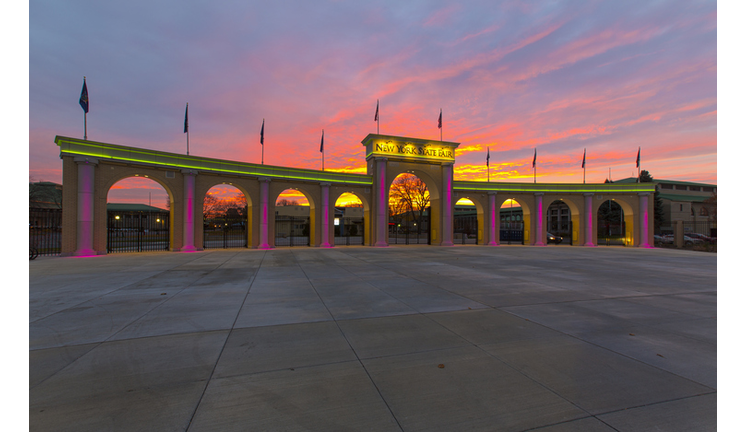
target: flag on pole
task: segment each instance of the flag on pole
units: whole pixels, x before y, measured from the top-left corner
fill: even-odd
[[[378,121],[379,117],[379,102],[377,99],[377,105],[375,114],[374,121]]]
[[[640,166],[640,147],[638,147],[638,152],[636,160],[636,167],[639,168]]]
[[[488,150],[486,160],[487,167],[489,167],[490,153],[489,148],[488,146]]]
[[[535,168],[536,166],[536,155],[537,157],[536,147],[535,150],[533,158],[532,168]]]
[[[321,140],[320,149],[319,151],[323,153],[324,145],[324,132],[322,128],[322,135]]]
[[[85,76],[84,78],[84,82],[81,93],[80,97],[79,102],[80,105],[86,114],[89,112],[89,100],[87,86]]]
[[[584,149],[584,153],[582,162],[582,166],[580,167],[585,168],[586,158],[586,149]]]
[[[185,111],[184,128],[184,133],[188,133],[188,104],[187,102]]]
[[[260,133],[260,144],[263,145],[264,143],[264,118],[262,124],[262,125]]]
[[[442,127],[442,110],[441,108],[440,113],[438,120],[438,128],[441,129]]]

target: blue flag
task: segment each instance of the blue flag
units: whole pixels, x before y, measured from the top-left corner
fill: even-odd
[[[81,106],[85,113],[89,113],[89,100],[86,82],[85,77],[84,78],[84,82],[81,93],[79,101],[80,106]]]
[[[582,162],[582,166],[580,167],[585,168],[586,158],[586,151],[584,148],[584,153]]]
[[[264,143],[264,118],[262,124],[262,125],[260,133],[260,144],[263,145]]]
[[[532,168],[535,168],[536,164],[536,148],[535,150],[533,159]]]
[[[321,140],[320,149],[319,151],[323,153],[324,143],[324,132],[322,129],[322,135]]]
[[[186,106],[184,124],[184,133],[188,133],[188,104],[187,102]]]
[[[640,147],[638,147],[638,152],[636,160],[636,167],[639,168],[640,166]]]

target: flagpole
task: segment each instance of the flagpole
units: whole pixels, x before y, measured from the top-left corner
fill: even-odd
[[[637,180],[638,184],[640,180],[639,177],[640,158],[640,147],[638,147],[638,152],[636,160],[636,166],[638,170],[638,175]]]
[[[379,105],[379,101],[377,98],[376,120],[377,122],[377,134],[380,134],[380,122]]]
[[[264,124],[265,120],[263,117],[262,127],[260,137],[260,141],[262,149],[261,159],[261,163],[263,166],[264,162]]]
[[[441,125],[440,130],[440,137],[441,143],[443,140],[443,135],[442,118],[442,107],[440,110]]]
[[[490,181],[490,174],[489,157],[489,145],[488,147],[487,162],[487,166],[488,182]]]

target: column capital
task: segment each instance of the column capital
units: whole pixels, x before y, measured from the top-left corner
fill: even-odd
[[[271,182],[272,179],[269,177],[259,177],[258,180],[260,182],[265,182],[267,183]]]
[[[583,193],[583,196],[590,197],[588,196],[592,196],[595,194],[593,193]]]
[[[329,182],[321,182],[318,184],[322,187],[328,187],[332,184]]]
[[[99,161],[97,158],[81,156],[77,156],[72,160],[77,164],[81,164],[98,165]]]
[[[545,194],[542,192],[535,192],[534,195],[537,196],[542,196]]]
[[[639,191],[638,196],[642,197],[645,196],[649,196],[650,194],[650,192],[640,192]]]
[[[189,169],[182,169],[181,172],[184,175],[196,176],[198,174],[197,170]]]
[[[497,193],[497,191],[488,191],[487,194],[490,195],[496,195]]]

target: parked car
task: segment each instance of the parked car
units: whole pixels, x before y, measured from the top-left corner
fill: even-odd
[[[557,236],[549,232],[547,232],[547,243],[552,243],[559,244],[561,243],[563,239],[561,236]]]
[[[703,234],[697,233],[689,233],[685,235],[693,239],[698,239],[704,242],[710,243],[714,243],[716,241],[711,237],[707,236]]]

